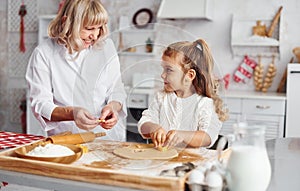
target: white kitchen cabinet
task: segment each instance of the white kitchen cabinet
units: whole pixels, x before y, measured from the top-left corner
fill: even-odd
[[[264,124],[266,127],[265,139],[270,139],[280,137],[284,137],[284,128],[286,100],[285,94],[272,93],[250,92],[237,92],[231,91],[223,97],[224,101],[228,108],[230,117],[229,120],[224,123],[221,132],[223,134],[233,133],[233,124],[239,121],[245,120],[256,123]]]
[[[300,92],[298,83],[300,82],[300,64],[298,63],[289,63],[288,66],[287,87],[287,107],[286,128],[286,137],[300,137],[299,113],[300,103],[299,99],[300,97]]]
[[[229,119],[225,122],[223,124],[220,134],[224,135],[233,133],[233,125],[239,121],[246,120],[252,123],[264,124],[266,128],[265,136],[266,140],[280,137],[284,137],[285,131],[285,117],[286,99],[286,95],[282,93],[276,93],[270,92],[266,93],[251,91],[230,91],[225,93],[222,98],[225,104],[229,110]],[[142,111],[148,107],[152,100],[155,90],[151,89],[136,89],[130,92],[127,88],[128,95],[127,102],[128,111],[127,124],[127,129],[129,132],[129,140],[138,141],[142,140],[140,136],[137,131],[137,123]]]
[[[214,1],[210,0],[190,0],[186,2],[181,0],[162,0],[159,9],[158,8],[157,18],[162,19],[204,19],[211,20],[213,19]],[[189,10],[187,11],[177,11],[179,10]]]
[[[127,132],[126,131],[127,141],[134,142],[147,142],[147,140],[144,140],[141,136],[138,131],[137,126],[138,121],[142,115],[142,112],[146,109],[147,109],[153,97],[153,90],[149,89],[137,89],[133,91],[131,91],[127,90],[127,110],[128,114],[126,122]]]

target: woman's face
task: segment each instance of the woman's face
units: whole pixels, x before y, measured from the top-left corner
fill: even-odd
[[[178,60],[165,56],[163,56],[162,59],[163,60],[162,65],[163,71],[161,75],[161,77],[164,81],[164,89],[167,91],[182,91],[186,88],[184,88],[184,83],[183,83],[185,75],[180,64]]]
[[[87,26],[82,29],[81,29],[80,33],[80,37],[82,40],[84,44],[84,48],[87,48],[95,43],[96,40],[98,39],[102,25],[94,25],[90,26]]]

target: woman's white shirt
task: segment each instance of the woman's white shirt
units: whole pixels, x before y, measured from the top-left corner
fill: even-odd
[[[105,131],[108,135],[102,139],[106,139],[125,141],[126,135],[126,130],[123,118],[126,116],[126,95],[123,84],[121,80],[120,65],[117,53],[113,43],[110,39],[105,40],[102,49],[97,49],[91,48],[81,51],[79,55],[76,54],[70,55],[65,47],[56,43],[54,39],[47,39],[35,48],[30,58],[26,74],[26,79],[29,85],[29,94],[31,102],[31,106],[34,114],[41,124],[41,125],[49,135],[56,134],[65,131],[80,132],[85,131],[78,128],[73,121],[50,122],[51,115],[56,106],[77,106],[85,108],[96,117],[99,117],[102,109],[105,105],[111,101],[119,101],[123,106],[122,110],[119,114],[120,119],[117,125],[110,130],[106,130],[98,126],[92,131],[97,132]]]
[[[219,120],[218,116],[215,111],[215,107],[211,98],[201,96],[197,94],[184,98],[177,97],[175,93],[167,93],[163,91],[159,91],[154,98],[153,102],[150,104],[149,108],[142,113],[142,116],[138,123],[138,129],[141,134],[141,126],[146,122],[150,122],[158,124],[162,127],[168,132],[170,130],[177,130],[194,131],[201,130],[205,132],[210,136],[211,140],[211,146],[216,140],[218,136],[220,130],[222,126],[222,122]]]

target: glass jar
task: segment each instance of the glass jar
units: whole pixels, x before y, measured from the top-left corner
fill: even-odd
[[[231,191],[263,191],[267,189],[271,178],[271,167],[270,163],[266,149],[265,142],[265,126],[261,125],[245,123],[239,123],[234,126],[234,134],[231,138],[231,149],[232,151],[228,160],[227,167],[227,174],[226,178],[228,187]]]

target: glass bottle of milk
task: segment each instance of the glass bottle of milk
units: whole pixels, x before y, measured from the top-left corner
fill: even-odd
[[[265,191],[268,187],[269,183],[271,179],[271,167],[267,152],[266,150],[264,134],[265,134],[265,126],[261,125],[251,124],[242,122],[234,125],[234,139],[231,144],[232,151],[227,164],[227,175],[226,179],[230,191]]]

